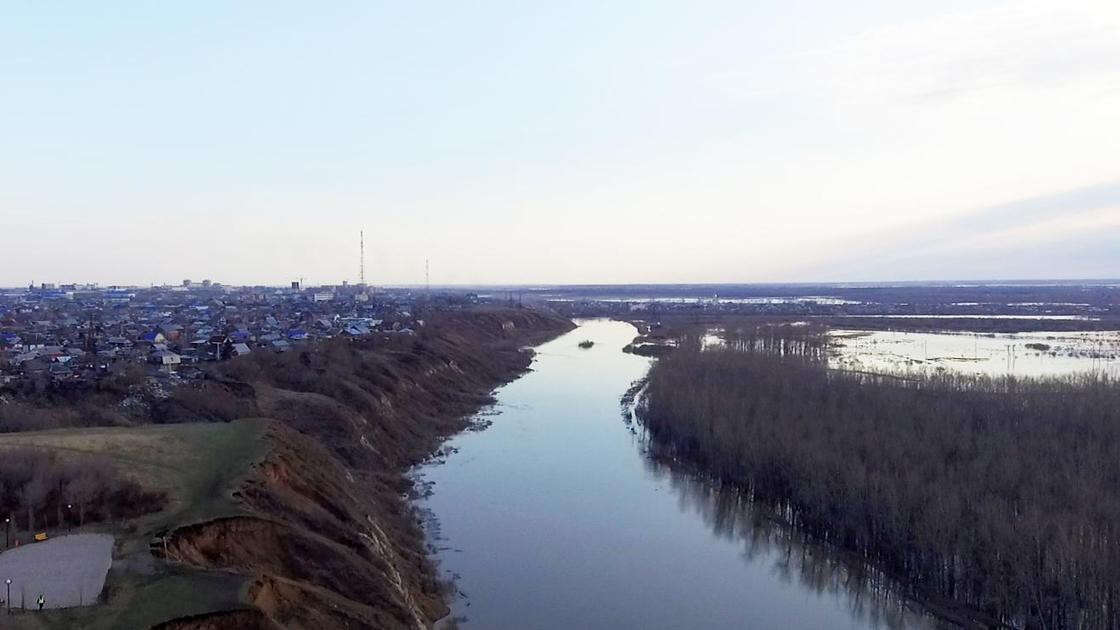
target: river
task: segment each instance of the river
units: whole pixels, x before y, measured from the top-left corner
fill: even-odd
[[[493,422],[486,430],[464,432],[445,444],[450,454],[413,471],[429,492],[416,504],[428,514],[427,533],[445,579],[454,578],[453,614],[463,628],[492,629],[515,628],[665,628],[931,628],[932,622],[892,595],[889,581],[855,574],[826,550],[797,543],[797,534],[755,518],[737,493],[652,458],[640,427],[632,429],[620,413],[620,396],[649,369],[649,359],[620,352],[637,332],[627,323],[590,319],[575,330],[537,348],[533,371],[498,390],[495,408],[480,414],[480,420]],[[584,338],[595,342],[589,350],[577,347]]]

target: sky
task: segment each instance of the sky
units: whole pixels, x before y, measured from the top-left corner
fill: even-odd
[[[374,284],[422,283],[427,259],[433,284],[862,281],[965,279],[1114,278],[1120,274],[1120,4],[1114,0],[910,1],[486,2],[85,2],[0,0],[0,287],[42,282],[159,283],[208,278],[231,284],[333,283],[359,280],[359,231],[365,231],[365,280]]]

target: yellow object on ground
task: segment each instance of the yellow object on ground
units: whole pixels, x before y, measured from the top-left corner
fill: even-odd
[[[34,537],[35,541],[40,542],[47,540],[48,536],[45,532],[40,532],[42,533],[36,533]]]

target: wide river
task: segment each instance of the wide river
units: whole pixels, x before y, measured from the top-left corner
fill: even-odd
[[[452,607],[461,627],[483,629],[522,628],[688,629],[693,628],[834,628],[925,627],[931,623],[891,596],[889,586],[858,579],[824,550],[796,543],[796,534],[756,521],[736,493],[718,488],[695,475],[654,462],[639,426],[633,432],[620,413],[620,396],[648,370],[650,360],[620,352],[637,332],[626,323],[591,319],[570,333],[537,348],[533,371],[498,390],[496,406],[479,417],[493,421],[489,429],[462,433],[447,444],[458,451],[414,471],[432,492],[417,505],[429,512],[428,533],[444,578],[453,578],[457,592]],[[584,338],[596,342],[590,350],[577,347]]]

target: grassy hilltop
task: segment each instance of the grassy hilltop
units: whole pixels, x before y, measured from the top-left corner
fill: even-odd
[[[334,339],[281,354],[259,353],[213,365],[204,383],[176,388],[170,395],[146,401],[146,417],[130,419],[136,426],[70,428],[2,434],[0,448],[49,452],[58,466],[87,457],[105,458],[117,474],[166,499],[160,510],[124,520],[110,519],[85,526],[117,534],[114,562],[100,606],[13,617],[23,627],[146,628],[163,622],[167,628],[340,627],[416,628],[425,626],[447,613],[443,590],[427,557],[420,525],[403,496],[409,486],[402,473],[431,453],[443,437],[465,427],[466,416],[488,401],[490,390],[525,370],[532,354],[522,348],[571,329],[571,322],[527,309],[495,309],[437,315],[416,335],[380,335],[358,340]],[[87,403],[80,401],[48,401],[36,411],[43,419],[75,418],[68,410]],[[34,408],[35,400],[19,400],[25,408]]]

